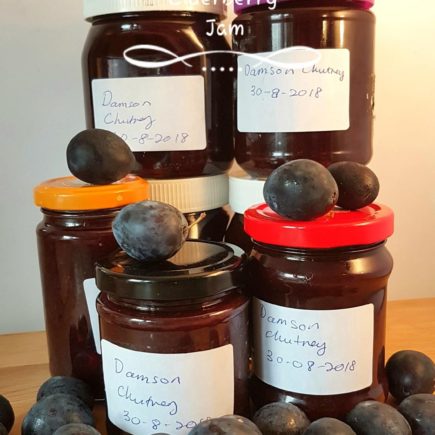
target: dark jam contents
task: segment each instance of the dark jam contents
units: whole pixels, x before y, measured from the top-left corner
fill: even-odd
[[[384,369],[386,296],[387,280],[392,268],[392,258],[382,243],[374,246],[340,248],[328,250],[307,250],[289,249],[255,243],[251,255],[249,288],[255,298],[284,307],[312,310],[334,310],[373,304],[374,308],[373,377],[372,383],[368,388],[346,394],[317,396],[284,391],[266,384],[257,377],[252,377],[251,396],[256,409],[270,402],[279,401],[291,402],[305,411],[311,420],[327,416],[331,417],[342,418],[360,401],[371,399],[385,401],[387,394],[387,383]],[[352,340],[352,325],[346,325],[349,329],[349,340]]]
[[[155,311],[141,313],[125,304],[133,301],[120,301],[107,296],[103,293],[98,304],[98,310],[101,317],[101,330],[102,338],[120,346],[138,351],[158,353],[186,353],[203,351],[227,345],[231,343],[234,347],[235,399],[235,414],[248,416],[248,374],[247,370],[248,352],[245,334],[239,332],[246,331],[248,327],[248,303],[246,297],[240,294],[224,297],[209,308],[204,304],[185,306],[176,305],[170,308],[153,306]],[[128,433],[116,427],[108,419],[108,429],[110,434],[124,434]],[[201,389],[200,385],[190,387]]]
[[[42,284],[50,369],[51,374],[78,377],[88,383],[93,389],[98,398],[102,398],[104,392],[101,365],[101,357],[96,351],[84,289],[84,281],[95,277],[95,262],[118,249],[111,228],[112,221],[119,209],[82,212],[57,212],[43,209],[44,218],[37,228],[38,252]]]
[[[97,266],[97,284],[102,291],[97,303],[97,308],[100,316],[101,338],[124,349],[142,352],[145,359],[147,354],[183,354],[212,350],[231,344],[233,351],[234,383],[234,413],[249,416],[248,379],[249,346],[248,341],[248,300],[236,283],[244,275],[240,268],[242,257],[235,257],[232,249],[222,244],[193,241],[187,241],[176,255],[167,261],[148,265],[131,260],[121,253],[106,263]],[[142,421],[157,417],[144,407],[134,409]],[[127,434],[125,427],[121,428],[108,419],[108,430],[110,434]],[[110,391],[116,381],[105,373],[106,392]],[[195,388],[200,396],[201,385],[184,385],[181,378],[180,388]],[[112,402],[118,399],[107,395],[109,416]],[[190,403],[182,403],[177,409],[194,406]],[[158,393],[150,387],[148,394],[157,397]],[[219,373],[209,373],[213,376],[219,381]],[[170,355],[165,369],[170,370]],[[170,418],[166,422],[170,429],[172,424]],[[160,430],[165,422],[158,420]],[[130,390],[132,396],[138,392]]]
[[[148,197],[147,183],[139,177],[129,176],[118,182],[109,185],[99,186],[90,185],[70,176],[48,180],[34,187],[34,202],[42,210],[43,218],[36,231],[49,356],[50,370],[52,375],[71,376],[82,379],[90,385],[96,398],[103,398],[103,386],[101,358],[97,352],[92,327],[98,324],[95,301],[98,290],[95,285],[95,262],[117,250],[117,245],[112,232],[112,222],[123,205],[144,200]]]
[[[324,1],[309,0],[305,1],[296,0],[289,2],[280,2],[274,10],[270,11],[267,5],[246,9],[233,23],[243,25],[244,34],[234,35],[233,40],[234,49],[249,53],[269,52],[292,46],[306,46],[318,49],[334,48],[349,49],[350,56],[349,128],[345,130],[327,131],[277,132],[240,132],[236,124],[235,145],[235,156],[239,165],[252,176],[266,176],[275,168],[292,159],[306,158],[315,160],[327,166],[333,162],[347,160],[368,163],[372,154],[372,125],[374,101],[374,67],[373,63],[375,18],[370,11],[359,8],[359,3],[346,1],[336,0],[325,5]],[[293,84],[289,78],[289,88]]]
[[[92,90],[93,79],[153,77],[199,76],[204,78],[205,113],[205,126],[198,125],[194,128],[206,128],[206,145],[204,149],[188,150],[182,148],[186,138],[181,131],[178,137],[168,135],[156,128],[168,127],[164,120],[154,118],[152,112],[145,112],[121,119],[110,118],[107,125],[98,127],[115,131],[127,124],[144,123],[144,130],[138,137],[124,138],[134,151],[135,157],[142,167],[137,173],[143,177],[164,178],[193,177],[202,175],[223,173],[229,169],[233,160],[232,115],[231,105],[233,84],[233,60],[230,55],[220,54],[195,57],[187,61],[191,67],[182,62],[151,69],[132,65],[124,59],[123,54],[126,49],[139,44],[151,44],[169,50],[179,56],[210,50],[229,50],[229,46],[224,37],[216,34],[209,36],[205,34],[210,31],[210,23],[206,20],[218,20],[217,15],[194,12],[149,12],[116,14],[96,17],[92,18],[92,26],[85,45],[82,58],[87,128],[95,127]],[[168,61],[171,57],[165,54],[141,49],[127,52],[130,57],[142,61]],[[116,101],[113,95],[104,102],[114,108],[137,103],[129,101]],[[176,91],[165,104],[172,106],[178,104],[179,98]],[[177,144],[169,151],[157,151],[161,147],[173,142]],[[146,144],[153,145],[153,151],[143,152]],[[151,126],[139,118],[146,118],[150,114]],[[146,107],[154,107],[156,103],[150,100]],[[146,90],[138,95],[144,94],[146,100]]]

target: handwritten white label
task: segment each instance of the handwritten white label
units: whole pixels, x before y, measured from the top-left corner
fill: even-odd
[[[103,369],[109,420],[115,425],[126,432],[135,435],[146,435],[160,432],[185,435],[200,422],[206,419],[234,413],[234,375],[233,348],[231,344],[205,351],[180,354],[158,354],[135,351],[123,348],[103,339],[102,344]]]
[[[167,151],[200,150],[206,148],[205,104],[204,79],[201,75],[189,76],[117,78],[105,79],[93,79],[92,84],[92,91],[95,127],[105,129],[114,132],[125,140],[133,151]]]
[[[288,308],[276,305],[254,298],[253,307],[255,374],[265,383],[284,390],[301,394],[322,395],[342,394],[360,390],[370,386],[372,382],[373,358],[374,310],[372,304],[352,308],[335,310],[308,310]]]
[[[346,130],[349,128],[350,55],[348,49],[319,49],[320,59],[314,66],[298,69],[291,68],[290,62],[304,62],[304,56],[312,58],[312,53],[301,51],[277,54],[272,60],[290,63],[288,68],[277,67],[266,62],[260,62],[247,56],[238,57],[237,110],[237,123],[239,132],[300,132]],[[260,53],[265,56],[271,53]]]
[[[90,279],[86,279],[83,283],[83,285],[89,316],[96,350],[98,354],[101,354],[101,346],[100,337],[99,320],[98,313],[96,307],[96,301],[101,291],[97,287],[95,281],[95,277]]]

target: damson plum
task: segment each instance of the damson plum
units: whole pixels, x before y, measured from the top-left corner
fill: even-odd
[[[305,432],[303,432],[303,435],[356,435],[356,434],[349,425],[337,419],[333,418],[326,417],[315,421],[309,425]]]
[[[298,159],[284,164],[273,171],[266,180],[263,191],[265,201],[273,211],[284,217],[295,220],[310,220],[325,214],[333,208],[337,201],[338,197],[338,188],[336,183],[330,172],[320,164],[314,161],[306,159]]]
[[[0,393],[0,425],[1,423],[5,427],[8,432],[10,431],[13,425],[15,418],[14,412],[12,407],[8,399],[2,395]]]
[[[37,395],[37,401],[38,401],[48,396],[59,393],[70,394],[82,400],[88,407],[92,409],[94,402],[94,398],[90,387],[83,381],[76,378],[64,376],[54,376],[45,381],[38,390]]]
[[[339,196],[337,205],[345,209],[351,210],[355,210],[371,204],[377,198],[379,191],[379,182],[377,177],[371,169],[359,163],[347,161],[334,163],[327,168],[334,178],[338,186]]]
[[[59,427],[52,435],[102,435],[93,427],[85,424],[77,423],[72,423]]]
[[[399,402],[408,396],[419,393],[431,393],[434,391],[435,375],[435,367],[433,361],[427,356],[421,352],[410,350],[403,350],[396,353],[390,357],[386,365],[386,372],[389,384],[389,389],[392,396]]]
[[[123,250],[130,256],[140,261],[158,261],[166,259],[172,256],[179,250],[186,239],[188,232],[188,224],[186,219],[182,213],[172,206],[161,202],[153,201],[145,201],[125,206],[113,221],[113,232],[116,240]]]
[[[93,184],[109,184],[118,181],[132,171],[137,167],[137,163],[133,154],[128,145],[118,136],[110,131],[99,129],[89,129],[79,133],[71,139],[66,151],[68,168],[74,176],[85,182]]]
[[[415,394],[404,399],[400,404],[398,410],[404,415],[411,427],[413,435],[431,435],[435,434],[435,397],[431,394]]]
[[[310,422],[304,412],[294,405],[289,403],[279,402],[275,402],[266,405],[259,409],[255,414],[253,418],[254,423],[257,425],[263,435],[302,435],[310,424]]]
[[[346,416],[346,423],[359,435],[412,435],[411,428],[406,420],[396,409],[389,405],[370,400],[361,402],[352,409]]]
[[[190,435],[262,435],[262,434],[256,425],[247,418],[235,415],[222,416],[223,417],[206,420],[198,425],[188,433]]]
[[[22,435],[51,435],[59,428],[70,423],[81,423],[93,426],[95,425],[92,413],[85,403],[78,398],[68,394],[57,393],[46,397],[34,404],[24,419],[22,425]]]

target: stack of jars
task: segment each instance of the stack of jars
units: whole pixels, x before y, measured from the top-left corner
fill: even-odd
[[[88,245],[106,246],[99,233],[110,231],[110,222],[120,208],[107,201],[102,210],[85,213],[90,203],[52,205],[47,199],[37,201],[46,216],[39,230],[39,245],[52,373],[93,378],[85,364],[71,362],[73,345],[84,355],[76,336],[93,334],[92,353],[102,353],[102,362],[96,358],[96,373],[104,372],[109,434],[186,433],[203,419],[236,413],[246,416],[265,403],[278,400],[299,404],[313,418],[326,415],[342,417],[356,402],[367,398],[384,399],[387,391],[383,372],[386,286],[393,262],[383,244],[392,232],[392,213],[387,207],[374,205],[357,211],[343,211],[306,223],[282,220],[262,203],[264,179],[279,165],[297,158],[310,158],[326,165],[343,159],[366,163],[370,160],[373,107],[373,43],[374,21],[369,0],[257,0],[237,0],[235,25],[243,30],[234,35],[234,49],[243,53],[235,65],[223,34],[215,26],[224,16],[224,2],[184,0],[85,0],[85,15],[92,25],[82,54],[87,127],[107,129],[121,136],[133,151],[140,166],[137,174],[147,180],[141,195],[173,205],[185,214],[190,226],[190,238],[175,256],[164,262],[143,264],[120,252],[103,259],[114,246],[113,236],[103,253],[77,244],[77,258],[71,258],[69,271],[67,257],[73,239],[87,238],[96,224],[97,237]],[[252,299],[253,371],[251,378],[248,304]],[[227,176],[235,153],[236,160],[245,172]],[[80,186],[80,191],[92,194],[91,187]],[[229,224],[228,202],[234,214]],[[105,225],[98,226],[102,211]]]
[[[254,371],[250,394],[256,408],[273,401],[293,402],[306,411],[311,418],[326,416],[342,418],[357,402],[367,399],[385,400],[387,392],[384,365],[386,287],[393,261],[383,245],[392,232],[393,214],[387,207],[375,204],[356,211],[339,210],[310,222],[300,222],[283,219],[263,204],[249,208],[244,215],[244,230],[251,239],[248,288],[252,297],[253,349]],[[266,177],[281,164],[297,158],[313,159],[326,166],[338,161],[368,162],[372,154],[372,125],[374,101],[373,51],[374,47],[374,17],[370,10],[373,0],[261,0],[257,2],[243,0],[236,2],[233,43],[234,49],[245,54],[239,56],[235,102],[236,121],[235,158],[251,179]]]
[[[233,23],[233,49],[243,53],[238,59],[235,105],[235,159],[247,174],[234,176],[230,181],[230,203],[233,197],[235,213],[243,213],[250,206],[263,201],[258,183],[283,163],[300,158],[316,160],[326,166],[337,161],[354,161],[365,164],[370,160],[372,153],[372,127],[374,100],[374,15],[369,11],[374,1],[360,0],[262,0],[256,1],[243,0],[235,2],[236,19]],[[243,245],[250,250],[249,237],[244,235]],[[250,54],[268,58],[264,62]],[[231,233],[228,240],[236,240]],[[240,201],[251,199],[242,205]]]
[[[150,198],[169,203],[185,213],[190,225],[198,219],[198,225],[192,225],[190,237],[222,241],[230,216],[221,208],[228,203],[228,181],[226,173],[233,161],[232,111],[227,109],[232,97],[232,57],[223,55],[206,56],[200,53],[209,50],[230,50],[224,37],[216,35],[207,36],[208,21],[218,21],[226,15],[223,2],[193,2],[189,0],[133,1],[90,1],[85,1],[85,16],[92,24],[84,49],[82,58],[87,128],[100,128],[112,131],[122,137],[132,149],[141,168],[136,173],[150,181]],[[197,57],[184,61],[167,62],[169,52],[175,57],[198,53]],[[219,64],[225,71],[215,72],[214,64]]]
[[[224,3],[183,0],[163,0],[156,2],[145,0],[85,0],[85,15],[92,24],[83,53],[83,71],[87,127],[109,130],[123,138],[133,151],[140,168],[135,174],[146,180],[141,200],[147,198],[171,204],[184,214],[189,224],[189,239],[178,253],[168,261],[148,264],[140,263],[117,250],[110,224],[121,207],[115,207],[105,214],[96,200],[89,217],[80,204],[75,215],[69,203],[51,209],[36,193],[45,190],[45,182],[35,190],[35,198],[45,215],[38,232],[39,249],[51,372],[55,375],[73,375],[91,382],[104,377],[104,396],[107,402],[108,430],[111,434],[164,432],[185,434],[203,419],[233,413],[249,415],[248,378],[249,372],[248,309],[249,301],[244,291],[246,256],[241,249],[222,244],[228,222],[228,171],[234,158],[232,99],[234,70],[232,57],[225,54],[204,55],[204,51],[228,51],[230,47],[223,36],[207,34],[210,22],[219,21],[225,14]],[[90,196],[105,188],[89,186],[74,179],[77,189],[70,192],[76,199]],[[168,62],[168,56],[180,57],[193,53],[198,55],[186,60]],[[92,382],[97,397],[104,397],[100,382]],[[198,399],[197,387],[213,393]],[[104,222],[99,226],[94,214],[104,214]],[[65,191],[55,191],[61,203]],[[76,255],[68,258],[66,253],[74,248]],[[118,197],[113,186],[114,200],[118,206]],[[110,247],[104,237],[110,233]],[[53,220],[63,224],[54,227]]]

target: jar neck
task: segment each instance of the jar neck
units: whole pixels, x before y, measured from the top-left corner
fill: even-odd
[[[41,208],[43,215],[43,223],[48,226],[52,226],[66,228],[81,228],[89,230],[103,228],[111,228],[113,220],[122,207],[96,210],[76,211],[56,211]]]
[[[366,252],[374,251],[385,246],[386,240],[374,244],[366,245],[359,245],[331,248],[313,249],[286,247],[267,244],[253,240],[253,246],[255,250],[263,252],[269,252],[284,255],[293,255],[303,257],[336,256],[345,255],[362,254]]]
[[[220,293],[216,295],[203,298],[188,299],[172,301],[161,301],[134,299],[120,298],[108,293],[104,293],[104,298],[111,303],[117,306],[131,310],[135,310],[148,313],[166,313],[170,314],[182,312],[201,311],[210,309],[224,302],[235,295],[242,295],[241,289],[232,289],[225,292]]]

